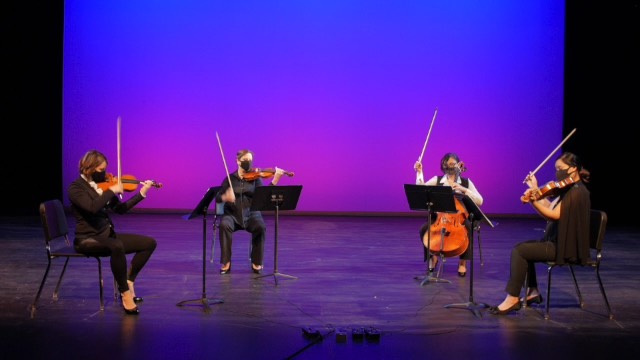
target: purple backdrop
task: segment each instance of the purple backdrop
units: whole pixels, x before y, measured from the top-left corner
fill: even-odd
[[[562,142],[564,37],[565,2],[550,0],[532,2],[418,1],[125,1],[93,2],[69,0],[65,1],[63,150],[65,199],[67,186],[77,175],[77,162],[88,149],[97,148],[110,158],[109,172],[117,173],[117,118],[121,116],[121,172],[162,182],[164,186],[139,205],[140,209],[192,210],[209,186],[219,185],[226,175],[216,136],[218,132],[229,170],[235,170],[235,151],[247,147],[255,152],[255,165],[263,168],[277,166],[296,174],[291,178],[283,177],[281,185],[304,185],[297,210],[303,212],[409,212],[402,184],[415,182],[413,165],[422,152],[435,108],[439,108],[423,158],[426,176],[440,174],[439,161],[445,152],[456,151],[468,167],[467,173],[486,199],[482,209],[488,214],[529,214],[533,211],[519,202],[525,175],[536,168]],[[553,179],[553,158],[537,173],[541,183]]]

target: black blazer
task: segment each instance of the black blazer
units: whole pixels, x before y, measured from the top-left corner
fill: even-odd
[[[107,237],[115,235],[115,230],[109,215],[109,210],[121,214],[125,213],[145,198],[139,192],[123,203],[111,190],[104,190],[102,196],[98,194],[84,178],[79,177],[68,187],[68,195],[71,202],[71,208],[76,221],[75,236],[75,240],[81,240],[93,237]]]

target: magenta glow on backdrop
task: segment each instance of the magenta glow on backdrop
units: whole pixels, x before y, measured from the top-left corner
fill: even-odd
[[[565,2],[553,0],[521,2],[507,0],[490,2],[462,1],[122,1],[94,2],[67,0],[65,4],[64,56],[63,179],[65,189],[77,175],[77,162],[88,149],[99,149],[110,158],[109,172],[117,173],[117,117],[121,117],[121,173],[161,182],[164,186],[139,205],[138,209],[192,210],[209,187],[221,184],[226,174],[216,136],[218,132],[229,171],[236,170],[235,152],[246,147],[254,151],[256,167],[279,167],[295,173],[294,177],[283,177],[280,185],[304,185],[296,211],[307,212],[410,212],[402,184],[415,183],[414,163],[422,152],[436,107],[438,111],[423,157],[426,176],[441,174],[439,163],[444,152],[457,152],[469,169],[463,174],[471,178],[484,197],[483,211],[488,214],[531,214],[532,209],[520,203],[524,177],[541,164],[562,141],[564,39]],[[541,183],[552,180],[554,157],[536,173]]]

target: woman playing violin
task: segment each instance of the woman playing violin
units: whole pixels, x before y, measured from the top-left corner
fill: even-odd
[[[147,197],[148,191],[154,184],[152,180],[143,181],[140,191],[122,203],[117,195],[125,191],[122,182],[115,182],[105,189],[97,185],[106,182],[106,170],[108,162],[105,155],[95,150],[89,150],[79,162],[79,170],[80,176],[69,186],[68,193],[76,223],[74,246],[79,253],[88,254],[110,252],[111,256],[110,264],[113,275],[121,295],[123,308],[127,314],[138,314],[138,308],[136,304],[142,301],[141,297],[136,296],[133,285],[138,275],[153,253],[157,244],[154,238],[143,235],[123,233],[116,233],[113,223],[109,215],[108,210],[121,214],[125,213]],[[126,254],[135,254],[132,258],[128,272]]]
[[[244,230],[251,233],[252,239],[251,255],[252,271],[257,274],[261,273],[263,266],[263,261],[266,226],[260,211],[250,211],[253,197],[256,187],[263,186],[263,177],[273,177],[270,185],[276,185],[285,172],[281,169],[276,168],[272,171],[260,171],[253,167],[253,152],[245,149],[237,152],[236,157],[238,169],[222,180],[222,186],[216,197],[216,202],[224,202],[224,211],[219,228],[220,232],[221,262],[220,275],[228,274],[231,270],[232,236],[235,231]]]
[[[421,163],[417,161],[414,167],[416,174],[416,184],[421,185],[434,185],[451,186],[455,194],[468,196],[476,205],[481,206],[483,203],[483,198],[470,178],[463,177],[460,175],[465,169],[463,164],[457,154],[451,152],[445,154],[441,160],[440,167],[443,172],[444,176],[434,176],[425,182]],[[458,275],[462,277],[466,276],[466,260],[470,259],[470,250],[468,247],[459,257]],[[425,223],[420,230],[420,238],[422,242],[429,228],[429,224]],[[432,255],[430,260],[429,271],[432,272],[437,262],[437,256]],[[471,222],[466,220],[464,224],[466,228],[467,235],[471,235]],[[425,248],[425,262],[429,257],[430,249]],[[469,243],[467,238],[467,244]]]
[[[520,309],[522,302],[526,301],[527,305],[534,303],[542,303],[543,299],[537,287],[535,267],[535,262],[554,261],[559,264],[567,263],[584,264],[590,257],[589,250],[590,204],[590,193],[585,184],[589,179],[589,172],[585,169],[577,156],[566,151],[555,162],[556,175],[557,183],[566,184],[557,187],[559,191],[549,192],[553,198],[538,196],[540,192],[535,174],[528,175],[525,181],[528,187],[523,196],[531,205],[537,213],[547,220],[547,225],[542,239],[525,241],[518,244],[512,249],[510,264],[510,275],[505,290],[507,294],[503,302],[496,306],[491,307],[489,311],[496,315],[504,315]],[[520,292],[525,283],[526,278],[528,291],[524,299],[519,298]],[[566,181],[569,177],[573,181]]]

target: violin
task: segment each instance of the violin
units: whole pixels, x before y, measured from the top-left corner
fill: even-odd
[[[446,257],[453,257],[463,254],[467,249],[469,245],[468,231],[465,222],[469,215],[466,209],[458,197],[454,196],[457,213],[449,213],[439,212],[435,221],[431,226],[429,233],[425,233],[423,237],[423,243],[425,247],[429,246],[431,253],[436,255],[441,254]],[[430,242],[428,237],[430,235]]]
[[[251,181],[255,180],[259,178],[269,178],[273,177],[276,173],[276,169],[272,168],[268,168],[262,169],[258,168],[254,168],[249,171],[250,172],[246,172],[240,177],[244,180]],[[287,171],[281,169],[285,175],[291,177],[295,176],[293,172]]]
[[[562,180],[558,181],[551,181],[542,187],[533,191],[526,193],[521,198],[522,203],[527,203],[531,201],[536,201],[548,197],[555,197],[559,195],[563,190],[579,181],[579,179],[574,179],[574,177],[570,175],[570,176]],[[573,173],[576,174],[577,172]]]
[[[144,183],[137,179],[132,175],[122,175],[121,180],[125,192],[131,192],[136,190],[139,184],[143,184]],[[97,183],[97,186],[104,191],[108,190],[112,185],[117,184],[119,179],[111,173],[107,173],[105,178],[105,182]],[[161,188],[163,186],[162,183],[158,183],[153,180],[152,186],[157,188]]]

